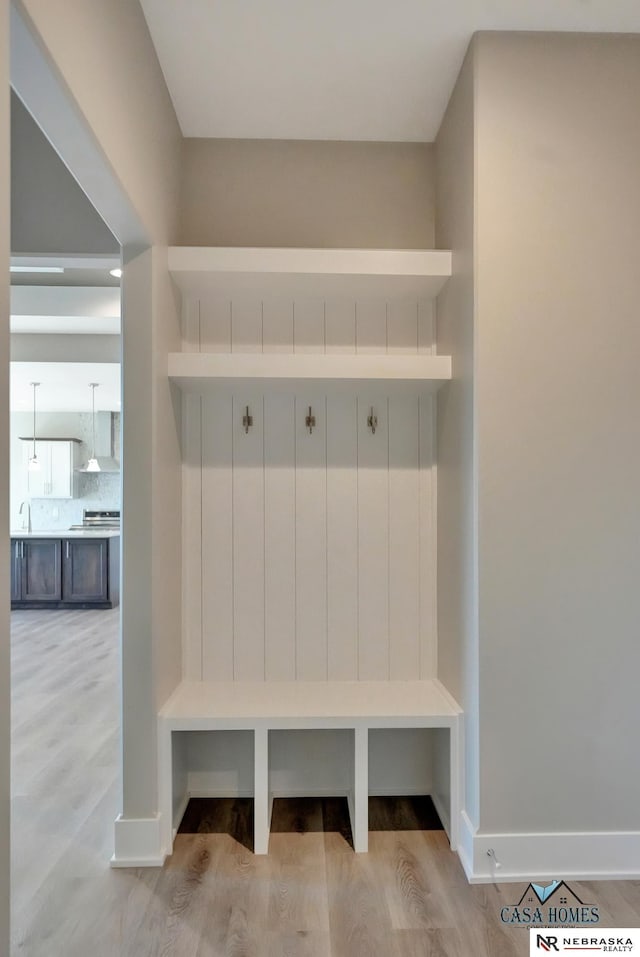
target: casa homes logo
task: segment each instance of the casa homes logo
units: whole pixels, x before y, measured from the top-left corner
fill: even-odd
[[[517,904],[505,906],[501,909],[500,916],[503,923],[511,925],[519,925],[527,927],[536,926],[564,925],[579,926],[599,923],[600,918],[598,907],[584,902],[569,886],[564,880],[555,880],[547,884],[529,883]]]
[[[562,954],[567,953],[576,954],[597,953],[640,954],[640,929],[602,928],[597,933],[553,928],[530,928],[530,955]]]

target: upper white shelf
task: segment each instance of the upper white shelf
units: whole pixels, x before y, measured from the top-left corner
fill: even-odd
[[[434,355],[381,355],[222,353],[170,353],[168,357],[168,377],[186,391],[197,392],[249,390],[263,393],[269,391],[290,392],[315,390],[348,393],[373,391],[384,394],[390,392],[429,393],[451,378],[451,357]]]
[[[168,268],[183,293],[197,298],[214,292],[232,297],[243,293],[260,296],[283,296],[290,298],[309,296],[325,298],[335,296],[354,298],[435,298],[452,272],[452,254],[446,250],[392,250],[272,248],[208,247],[174,247],[168,248]]]

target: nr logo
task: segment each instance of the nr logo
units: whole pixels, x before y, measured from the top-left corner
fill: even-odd
[[[558,938],[555,936],[544,936],[538,933],[536,943],[537,949],[547,952],[556,951],[554,952],[559,952],[558,943]]]

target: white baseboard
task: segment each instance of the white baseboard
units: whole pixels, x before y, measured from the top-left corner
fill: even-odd
[[[115,822],[114,831],[114,853],[110,862],[112,867],[145,867],[162,866],[167,855],[167,850],[163,847],[160,814],[153,817],[141,819],[128,819],[119,814]]]
[[[288,787],[282,788],[269,789],[270,798],[319,798],[342,797],[348,797],[349,790],[344,788],[321,788],[317,787],[307,788],[295,788]]]
[[[465,810],[463,810],[460,815],[458,842],[457,852],[466,875],[467,879],[470,883],[474,883],[473,865],[474,843],[475,829],[470,820]]]
[[[172,836],[174,841],[183,817],[186,811],[191,795],[186,793],[174,813],[172,825]]]
[[[464,810],[460,820],[460,838],[458,853],[469,883],[527,882],[531,880],[612,880],[619,879],[636,880],[640,878],[640,832],[568,832],[546,833],[484,833],[476,832]],[[487,853],[490,849],[494,852],[495,858]]]
[[[368,797],[416,797],[429,796],[433,798],[433,785],[427,787],[420,785],[406,787],[401,785],[382,788],[374,787],[368,791]]]
[[[451,823],[449,810],[444,799],[433,791],[430,795],[435,808],[438,815],[449,840],[451,841]]]
[[[250,789],[236,789],[213,787],[199,786],[189,788],[186,801],[190,798],[224,798],[228,799],[237,798],[254,798],[254,792]]]

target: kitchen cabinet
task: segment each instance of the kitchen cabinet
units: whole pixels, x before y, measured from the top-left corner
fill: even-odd
[[[28,538],[12,542],[12,599],[26,605],[37,603],[57,601],[61,599],[61,545],[60,540]]]
[[[119,604],[119,563],[120,536],[90,537],[76,536],[39,538],[35,535],[11,539],[11,598],[12,608],[36,607],[41,608],[110,608]]]
[[[12,540],[11,543],[11,602],[20,601],[22,590],[22,577],[21,572],[22,568],[21,559],[21,552],[22,546],[20,541]]]
[[[27,479],[28,494],[32,498],[74,498],[77,493],[77,474],[75,470],[79,464],[79,453],[80,441],[76,439],[38,440],[36,444],[36,453],[41,466],[37,471],[28,471],[28,462],[33,450],[33,441],[25,438],[23,442],[23,461]]]
[[[67,602],[104,602],[108,600],[109,572],[108,564],[109,554],[109,543],[107,539],[80,540],[66,539],[63,543],[63,600]]]

